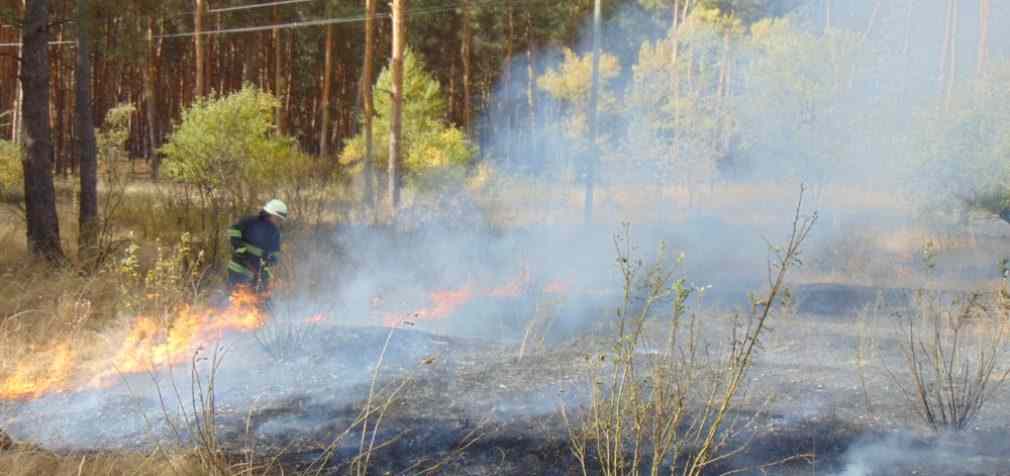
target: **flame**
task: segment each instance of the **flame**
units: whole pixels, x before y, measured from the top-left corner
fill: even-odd
[[[571,290],[571,284],[565,281],[561,280],[555,280],[550,282],[545,285],[543,291],[549,294],[559,294],[564,295],[568,294]]]
[[[475,297],[482,296],[501,298],[517,298],[530,286],[532,281],[528,268],[524,266],[516,277],[502,285],[495,287],[481,289],[472,284],[468,284],[458,289],[452,290],[441,290],[431,292],[429,298],[431,306],[408,313],[384,313],[383,318],[384,325],[388,327],[394,327],[404,323],[413,324],[414,321],[437,320],[446,318],[454,313],[461,307]],[[551,294],[559,294],[564,295],[570,292],[571,286],[567,281],[555,280],[544,285],[543,292]],[[381,297],[376,297],[372,299],[372,306],[380,306],[383,301]]]
[[[146,317],[140,317],[135,320],[123,344],[112,360],[114,366],[98,376],[97,383],[119,374],[130,374],[150,371],[167,366],[177,365],[188,360],[199,347],[219,339],[227,332],[249,332],[260,328],[267,320],[259,305],[262,299],[249,291],[241,290],[231,296],[229,307],[220,313],[210,309],[196,309],[184,305],[165,330],[159,321]]]
[[[73,368],[74,354],[71,346],[67,343],[61,343],[45,351],[45,355],[50,356],[51,360],[39,366],[36,359],[27,359],[19,364],[12,373],[0,385],[0,400],[14,400],[33,399],[44,394],[66,390],[66,385]]]
[[[102,388],[112,384],[116,376],[147,372],[182,363],[190,359],[196,350],[218,339],[227,332],[249,332],[260,328],[266,321],[266,316],[260,307],[262,298],[247,290],[240,290],[231,296],[229,307],[223,310],[211,308],[184,306],[166,322],[146,316],[136,317],[128,327],[125,336],[113,350],[107,353],[111,358],[96,361],[80,362],[71,342],[59,342],[46,350],[35,354],[21,362],[10,375],[0,381],[0,400],[14,400],[33,399],[48,394],[90,388]],[[48,359],[46,364],[36,365],[40,358]]]
[[[474,293],[470,285],[457,290],[445,290],[432,292],[430,298],[432,306],[412,312],[406,315],[394,313],[388,313],[384,319],[384,324],[388,327],[396,326],[406,320],[436,320],[445,318],[452,314],[460,307],[473,298]]]

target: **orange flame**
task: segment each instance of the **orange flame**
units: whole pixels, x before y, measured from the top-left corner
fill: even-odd
[[[20,363],[10,375],[0,381],[0,400],[34,399],[47,394],[86,388],[101,388],[112,384],[115,376],[153,371],[161,367],[177,365],[189,359],[197,349],[219,339],[227,332],[248,332],[260,328],[267,320],[260,308],[261,298],[248,291],[239,291],[234,294],[227,309],[184,307],[164,325],[160,320],[142,316],[132,321],[121,344],[110,353],[111,359],[83,363],[78,361],[78,356],[70,342],[60,342]],[[36,363],[40,356],[49,360],[40,366]]]
[[[37,360],[29,359],[19,364],[11,375],[0,384],[0,400],[11,400],[34,399],[44,394],[66,390],[67,381],[73,366],[73,354],[71,346],[66,343],[62,343],[45,352],[52,359],[41,366],[37,364]]]
[[[387,314],[384,319],[384,325],[391,327],[395,326],[406,320],[435,320],[442,319],[449,316],[453,313],[460,307],[473,298],[474,294],[471,288],[468,286],[457,290],[445,290],[432,292],[430,298],[433,304],[431,307],[418,310],[412,313],[406,315],[402,315],[394,313]]]
[[[529,270],[524,266],[518,275],[507,283],[497,287],[476,290],[475,286],[470,284],[455,290],[443,290],[431,292],[429,298],[433,305],[415,311],[411,313],[386,313],[383,318],[384,326],[393,327],[407,322],[443,319],[451,315],[472,299],[478,296],[484,296],[502,298],[514,298],[520,296],[531,283]],[[551,294],[568,294],[571,287],[569,283],[559,280],[548,282],[544,287],[543,292]],[[373,305],[381,304],[381,298],[375,298]]]
[[[544,292],[550,294],[569,294],[571,287],[570,283],[560,280],[556,280],[548,283],[544,286]]]

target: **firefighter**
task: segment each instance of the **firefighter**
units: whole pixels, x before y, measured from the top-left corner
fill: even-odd
[[[229,293],[239,286],[246,286],[258,294],[268,295],[272,268],[278,262],[280,249],[280,235],[279,226],[288,216],[287,206],[281,200],[273,199],[268,202],[257,215],[244,217],[237,223],[229,228],[228,233],[233,251],[232,258],[228,266],[228,281]]]

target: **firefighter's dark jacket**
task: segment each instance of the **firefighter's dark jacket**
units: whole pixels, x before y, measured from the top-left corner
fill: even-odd
[[[270,277],[270,267],[278,262],[280,247],[280,233],[278,227],[270,222],[265,214],[245,217],[229,228],[228,233],[233,251],[232,260],[229,264],[229,271],[244,275],[251,279],[257,280]]]

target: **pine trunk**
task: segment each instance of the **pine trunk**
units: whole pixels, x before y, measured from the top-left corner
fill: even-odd
[[[22,117],[23,99],[23,91],[21,78],[22,74],[22,61],[15,61],[16,65],[14,81],[15,81],[15,99],[11,132],[12,142],[17,145],[21,144],[23,139],[23,121]],[[16,49],[17,58],[23,57],[23,44],[18,40],[19,44]],[[24,8],[24,0],[18,3]]]
[[[154,35],[155,23],[155,17],[148,17],[147,32],[148,49],[147,54],[147,63],[144,70],[144,99],[147,122],[148,158],[151,165],[151,175],[153,180],[158,180],[160,169],[160,157],[157,151],[158,145],[158,121],[156,87],[158,73],[157,68],[157,52]]]
[[[464,130],[467,134],[471,134],[473,109],[472,106],[472,50],[472,37],[471,0],[463,0],[463,9],[462,13],[463,19],[462,45],[461,50],[463,70],[463,124]]]
[[[980,23],[978,49],[977,69],[977,73],[980,77],[984,74],[989,56],[989,39],[991,8],[991,0],[980,0]]]
[[[526,88],[529,128],[531,137],[536,130],[536,99],[535,95],[536,89],[535,85],[536,81],[534,48],[532,32],[532,13],[528,12],[526,20],[526,29],[525,33],[527,45],[526,53],[527,59],[527,88]]]
[[[68,171],[66,156],[63,145],[65,127],[63,121],[67,105],[67,90],[63,87],[67,68],[65,67],[62,53],[57,55],[51,69],[55,75],[52,80],[53,86],[52,91],[53,97],[51,113],[53,140],[55,175],[64,174]],[[63,34],[62,29],[57,36],[57,42],[62,42]]]
[[[35,256],[42,257],[55,264],[64,262],[60,239],[53,177],[52,148],[50,140],[49,113],[49,84],[50,80],[49,57],[49,9],[48,0],[33,0],[27,4],[23,32],[23,47],[21,81],[23,90],[22,113],[26,154],[23,160],[26,215],[26,234],[29,251]]]
[[[335,34],[336,25],[330,24],[326,26],[324,52],[323,85],[319,105],[321,112],[319,142],[320,157],[324,159],[329,157],[329,128],[331,120],[330,113],[330,102],[332,94],[333,61]]]
[[[956,80],[957,68],[957,47],[959,19],[959,6],[960,2],[957,0],[952,0],[951,11],[951,21],[949,45],[949,58],[948,69],[945,75],[946,80],[945,101],[945,109],[949,110],[952,103]]]
[[[273,37],[274,55],[274,84],[275,88],[274,93],[278,100],[280,105],[277,111],[277,126],[281,134],[286,134],[287,130],[287,106],[286,93],[287,89],[286,80],[286,73],[283,60],[284,44],[282,33],[280,29],[275,27],[272,33]],[[278,6],[274,6],[273,15],[274,24],[278,24],[280,21]]]
[[[198,99],[206,94],[205,55],[205,40],[203,34],[204,27],[203,23],[204,19],[204,6],[205,0],[195,0],[194,23],[195,60],[196,66],[195,95]]]
[[[83,257],[90,256],[98,242],[97,164],[97,149],[92,107],[92,68],[91,57],[93,18],[88,0],[77,0],[78,16],[78,39],[76,77],[76,92],[77,124],[79,135],[80,152],[79,239],[79,255]]]
[[[505,0],[505,4],[507,23],[506,54],[504,71],[505,97],[502,107],[505,118],[506,141],[505,160],[506,163],[511,163],[514,138],[513,131],[513,112],[512,71],[513,42],[514,32],[514,9],[511,0]]]

